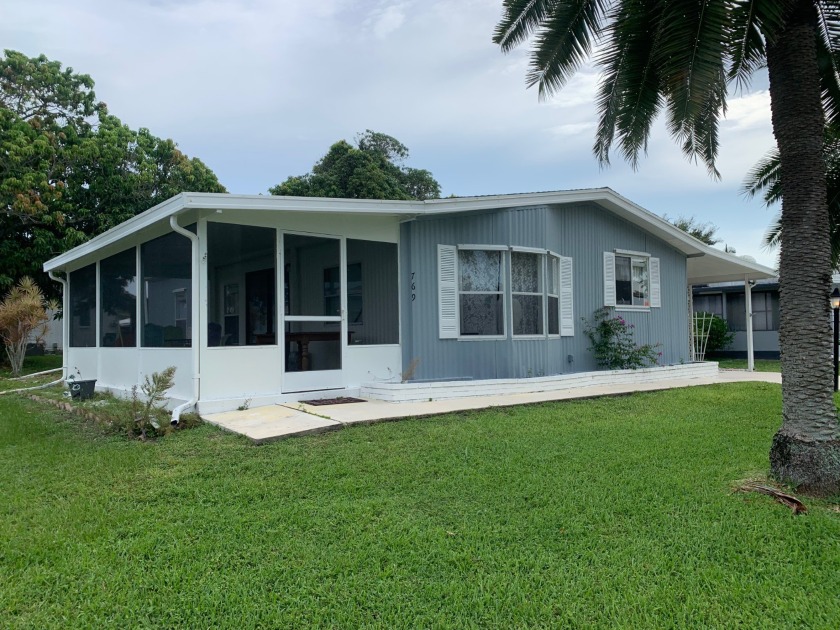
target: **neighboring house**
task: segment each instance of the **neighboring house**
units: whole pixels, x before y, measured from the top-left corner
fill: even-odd
[[[638,343],[661,343],[663,365],[690,363],[688,288],[693,284],[770,278],[772,270],[709,247],[609,189],[600,189],[418,201],[383,201],[182,193],[45,264],[45,271],[68,273],[64,302],[67,367],[114,391],[127,392],[147,374],[173,364],[177,369],[174,398],[198,401],[199,410],[230,409],[249,399],[256,405],[314,397],[312,391],[353,392],[366,383],[538,377],[592,371],[597,367],[581,322],[607,304],[632,324]]]
[[[60,319],[55,319],[56,311],[49,309],[47,311],[48,321],[46,334],[40,337],[36,333],[30,334],[27,355],[50,353],[61,353],[63,346],[63,327]]]
[[[725,350],[714,352],[715,356],[742,358],[746,357],[748,352],[748,338],[745,288],[743,282],[727,282],[692,286],[694,313],[705,312],[712,313],[723,318],[734,333],[732,345]],[[752,321],[754,352],[755,358],[772,359],[779,359],[779,283],[776,277],[756,281],[751,288]],[[832,286],[840,288],[840,275],[835,273],[832,278]]]
[[[723,283],[692,287],[694,313],[707,312],[723,318],[734,333],[733,342],[729,348],[715,352],[715,356],[743,358],[747,356],[747,324],[745,287],[742,283]],[[779,286],[776,277],[764,280],[759,280],[751,287],[752,316],[754,351],[755,358],[772,359],[779,359]]]

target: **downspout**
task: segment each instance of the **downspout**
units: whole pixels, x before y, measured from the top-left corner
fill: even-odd
[[[68,280],[55,275],[53,271],[49,271],[48,276],[55,281],[61,283],[62,287],[62,376],[62,380],[66,379],[68,375],[69,333],[69,303]]]
[[[191,316],[192,337],[191,344],[193,362],[193,394],[191,399],[185,403],[174,408],[171,415],[170,423],[174,426],[179,424],[181,413],[196,405],[200,397],[200,339],[199,308],[195,307],[199,290],[199,244],[197,235],[181,227],[177,222],[177,215],[172,215],[169,220],[170,226],[174,232],[186,237],[191,241],[192,251],[191,306],[192,311]]]

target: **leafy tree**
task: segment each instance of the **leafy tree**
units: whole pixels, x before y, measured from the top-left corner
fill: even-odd
[[[131,130],[108,112],[105,105],[96,101],[93,80],[43,56],[31,58],[8,49],[0,60],[0,261],[0,287],[9,286],[23,276],[35,277],[48,295],[57,296],[59,288],[40,271],[44,261],[81,243],[181,191],[225,192],[215,176],[200,160],[183,155],[172,140],[157,139],[147,129]]]
[[[95,83],[89,75],[74,74],[72,68],[63,69],[60,62],[50,60],[44,55],[30,59],[18,51],[4,50],[5,56],[0,62],[0,107],[8,110],[25,120],[38,119],[42,125],[72,126],[80,130],[90,128],[90,117],[105,107],[103,103],[97,103],[93,89]]]
[[[702,223],[693,216],[689,217],[680,216],[674,219],[665,215],[664,218],[683,231],[704,243],[708,245],[713,246],[722,240],[715,235],[719,227],[710,222]]]
[[[382,133],[367,130],[357,135],[355,147],[342,139],[332,145],[326,155],[315,164],[311,172],[301,176],[292,176],[268,190],[271,195],[368,199],[421,200],[440,197],[440,186],[428,170],[403,167],[402,162],[410,155],[407,147],[394,138]]]
[[[769,73],[772,123],[780,157],[780,184],[783,203],[780,267],[781,309],[780,341],[783,378],[783,421],[770,450],[771,469],[776,477],[815,492],[840,492],[840,428],[833,396],[828,296],[831,270],[825,166],[822,154],[824,128],[840,121],[840,8],[833,0],[673,0],[669,2],[641,2],[637,0],[504,0],[504,11],[493,39],[507,52],[534,34],[527,85],[537,85],[541,98],[557,92],[599,45],[593,57],[602,74],[596,102],[600,117],[593,151],[602,164],[607,164],[614,142],[634,168],[645,149],[655,118],[664,111],[669,132],[689,159],[700,159],[715,178],[720,116],[725,114],[729,82],[744,86],[758,68],[766,66]]]

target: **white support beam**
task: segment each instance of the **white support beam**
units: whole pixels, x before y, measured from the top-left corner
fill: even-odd
[[[747,342],[747,370],[751,372],[754,371],[754,349],[751,292],[752,288],[749,280],[746,276],[744,281],[745,293],[746,326]]]
[[[690,361],[693,362],[697,361],[695,350],[695,341],[694,337],[695,333],[694,328],[693,288],[694,287],[690,283],[687,287],[687,298],[688,314],[689,351]]]

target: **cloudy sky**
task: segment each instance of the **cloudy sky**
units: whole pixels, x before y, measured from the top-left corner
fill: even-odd
[[[773,145],[766,77],[756,77],[751,91],[731,96],[729,114],[722,126],[721,181],[711,181],[703,166],[688,163],[660,123],[653,132],[648,155],[635,173],[616,154],[611,167],[601,170],[591,153],[596,115],[593,100],[598,75],[585,69],[553,99],[540,103],[535,90],[525,90],[527,47],[505,56],[490,40],[501,11],[500,0],[0,0],[0,42],[33,57],[42,53],[95,78],[97,97],[130,127],[148,127],[155,135],[174,138],[184,152],[208,163],[231,193],[262,193],[288,176],[306,173],[333,142],[369,128],[392,135],[410,147],[409,166],[429,169],[442,185],[444,195],[479,195],[608,186],[657,214],[692,216],[716,224],[725,243],[773,267],[776,255],[761,247],[762,236],[776,212],[746,199],[738,192],[745,173]]]

